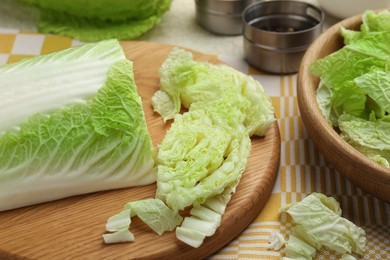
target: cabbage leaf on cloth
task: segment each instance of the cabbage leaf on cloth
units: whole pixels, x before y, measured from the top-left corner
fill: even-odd
[[[363,255],[366,249],[366,235],[364,230],[345,218],[341,216],[342,212],[339,203],[333,198],[320,193],[312,193],[300,201],[290,204],[281,209],[292,217],[292,221],[295,225],[285,244],[285,257],[282,259],[313,259],[317,251],[324,247],[336,251],[344,259],[356,259],[352,254]],[[283,236],[277,240],[283,241]],[[275,234],[271,234],[270,237],[275,237]],[[283,235],[278,234],[278,237]],[[280,247],[278,245],[277,251]]]
[[[185,217],[181,225],[176,228],[176,238],[194,247],[199,247],[207,236],[212,236],[220,225],[222,216],[231,197],[235,190],[246,167],[251,147],[251,135],[264,136],[267,129],[275,120],[273,107],[270,99],[259,82],[248,76],[227,66],[195,61],[191,53],[182,49],[174,48],[160,68],[160,79],[161,87],[152,98],[152,103],[155,110],[162,116],[164,121],[173,119],[173,123],[160,144],[157,157],[157,184],[156,199],[161,200],[169,208],[178,214],[183,210],[190,209],[189,215]],[[182,106],[189,110],[180,115]]]
[[[385,133],[390,133],[390,15],[390,11],[386,10],[378,13],[368,11],[364,13],[360,32],[341,28],[341,34],[344,38],[345,46],[337,51],[311,64],[308,70],[314,75],[320,77],[320,83],[317,93],[317,103],[322,113],[330,125],[339,129],[343,138],[358,150],[375,161],[386,167],[390,167],[390,135]]]
[[[62,1],[56,0],[18,0],[22,2],[37,6],[40,10],[40,18],[38,28],[41,33],[59,34],[72,37],[82,41],[91,42],[115,38],[120,40],[129,39],[135,39],[150,30],[160,22],[162,16],[170,7],[172,0],[117,0],[113,1],[103,0],[66,0]]]
[[[341,217],[341,210],[337,201],[320,193],[312,193],[301,201],[287,206],[283,209],[292,217],[294,223],[301,226],[303,232],[300,233],[304,240],[307,236],[309,238],[303,242],[310,244],[310,240],[320,244],[341,254],[347,254],[356,253],[360,255],[363,255],[366,249],[366,238],[364,230],[345,218]],[[290,254],[295,255],[297,251],[295,246],[289,249],[289,242],[287,242],[286,254],[288,258]],[[311,247],[318,248],[318,244],[312,244]],[[304,252],[310,252],[310,256],[313,257],[311,250],[309,250]]]
[[[0,66],[0,210],[5,210],[80,194],[103,190],[149,184],[156,181],[155,152],[147,129],[141,99],[138,95],[134,80],[132,62],[126,59],[118,40],[109,40],[93,44],[89,44],[46,55],[25,59],[17,63]]]

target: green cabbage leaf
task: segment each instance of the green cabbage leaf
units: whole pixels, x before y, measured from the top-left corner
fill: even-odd
[[[339,117],[339,127],[341,130],[341,137],[358,150],[374,161],[386,167],[390,167],[390,122],[384,121],[370,121],[355,117],[351,115],[346,114]]]
[[[115,38],[118,39],[135,39],[151,29],[160,22],[162,15],[170,8],[171,0],[118,0],[109,2],[105,0],[97,0],[93,1],[85,0],[69,1],[47,0],[20,0],[20,1],[37,6],[40,10],[40,18],[38,28],[41,33],[48,33],[59,34],[73,37],[82,41],[97,41]]]
[[[355,138],[368,138],[368,140],[381,140],[386,144],[390,140],[386,137],[377,138],[390,120],[390,12],[386,10],[378,13],[368,11],[364,13],[360,32],[341,28],[340,32],[344,39],[345,46],[337,51],[311,64],[308,70],[314,75],[320,77],[320,82],[316,97],[321,112],[329,124],[341,131],[341,136],[358,150],[370,158],[384,166],[389,167],[390,158],[387,150],[383,150],[381,145],[377,142],[379,146],[375,147],[362,145],[364,141]],[[370,126],[370,131],[366,132],[365,126]],[[372,128],[376,126],[381,127],[377,130]],[[350,125],[354,129],[347,129]]]
[[[0,211],[90,192],[154,183],[156,179],[155,157],[156,153],[148,133],[141,102],[134,80],[132,62],[126,59],[118,41],[111,40],[93,44],[89,44],[55,53],[22,60],[21,62],[0,67],[1,110],[0,147]]]
[[[231,124],[235,119],[239,122],[243,121],[244,126],[248,129],[249,135],[263,136],[266,130],[274,121],[274,109],[270,99],[264,89],[258,81],[226,65],[217,65],[206,62],[202,62],[194,61],[191,53],[181,49],[174,49],[169,56],[160,69],[161,89],[152,99],[154,109],[166,120],[172,119],[180,112],[181,106],[187,108],[195,106],[201,109],[213,110],[218,112],[224,119],[230,120]],[[162,91],[166,93],[160,93]]]
[[[324,246],[341,254],[350,254],[355,253],[359,255],[363,255],[366,249],[366,236],[364,230],[345,218],[341,217],[341,210],[337,201],[332,198],[319,193],[313,193],[308,196],[299,202],[288,205],[283,209],[292,217],[293,221],[296,225],[293,230],[292,234],[286,244],[286,256],[290,258],[299,259],[311,259],[314,257],[316,250]]]
[[[241,175],[245,169],[251,146],[248,134],[244,127],[234,129],[215,124],[206,114],[196,111],[175,117],[175,121],[172,125],[166,136],[159,147],[159,153],[157,159],[157,197],[165,201],[167,205],[176,210],[182,210],[191,205],[199,205],[205,202],[207,198],[223,193],[226,187],[233,184],[237,184]]]

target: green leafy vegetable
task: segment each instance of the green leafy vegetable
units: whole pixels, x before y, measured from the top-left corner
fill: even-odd
[[[172,50],[167,59],[160,68],[161,89],[155,93],[152,99],[153,108],[163,117],[164,120],[175,119],[160,145],[157,160],[157,185],[156,198],[162,201],[176,213],[191,208],[189,215],[185,217],[180,227],[176,227],[176,238],[194,247],[199,247],[207,236],[212,236],[219,226],[227,205],[238,184],[247,164],[251,146],[250,136],[254,135],[263,136],[268,128],[274,121],[274,110],[269,98],[260,84],[252,78],[237,71],[225,65],[215,65],[205,62],[194,61],[190,52],[176,48]],[[179,115],[182,105],[189,110]]]
[[[259,82],[252,78],[225,65],[216,65],[206,62],[200,62],[194,61],[191,53],[181,49],[174,49],[169,56],[160,69],[161,85],[161,89],[164,93],[158,92],[152,99],[154,109],[166,120],[173,119],[180,111],[182,105],[186,108],[206,110],[216,112],[231,124],[235,121],[239,122],[243,121],[244,126],[247,128],[250,136],[254,135],[263,136],[269,125],[274,121],[274,117],[272,104],[268,96]],[[164,109],[159,109],[162,103]]]
[[[0,105],[1,116],[0,149],[0,210],[4,210],[80,194],[109,189],[149,184],[156,180],[155,163],[155,151],[148,133],[140,98],[137,93],[132,70],[132,63],[126,59],[119,44],[116,40],[94,43],[48,55],[27,59],[15,64],[6,65],[0,68],[0,85],[2,101]]]
[[[292,217],[293,221],[297,225],[289,239],[286,246],[286,256],[291,258],[302,257],[306,259],[310,259],[314,256],[315,250],[324,246],[341,254],[347,254],[356,253],[363,256],[366,246],[366,239],[364,230],[341,216],[341,210],[337,201],[322,194],[318,193],[312,193],[301,201],[296,203],[291,204],[283,209]]]
[[[259,83],[253,79],[227,66],[194,61],[191,53],[180,49],[174,49],[160,69],[161,83],[161,88],[152,99],[155,110],[161,114],[165,120],[174,118],[174,122],[159,147],[158,161],[157,190],[156,196],[166,202],[168,206],[175,210],[182,210],[189,206],[199,206],[206,202],[208,198],[221,194],[229,187],[235,187],[245,169],[251,146],[249,137],[254,134],[263,135],[268,127],[274,120],[272,104]],[[182,105],[190,110],[182,115],[178,114]]]
[[[341,34],[344,38],[345,46],[339,50],[311,64],[309,69],[312,74],[320,77],[321,82],[317,91],[317,102],[322,113],[330,125],[339,128],[341,135],[345,139],[358,150],[370,158],[386,167],[390,165],[389,149],[376,142],[377,147],[373,147],[374,142],[367,146],[359,139],[363,137],[372,140],[389,143],[390,138],[382,136],[378,137],[382,131],[390,132],[387,124],[390,120],[390,47],[390,12],[386,10],[378,13],[371,11],[364,12],[363,23],[360,31],[354,31],[341,28]],[[370,131],[366,131],[365,125],[370,127]]]
[[[291,234],[296,238],[301,240],[304,242],[317,250],[319,250],[322,248],[322,244],[318,241],[311,235],[308,233],[302,225],[297,225],[293,227],[292,230]]]
[[[231,198],[236,186],[234,184],[228,188],[222,193],[207,199],[202,205],[197,205],[192,208],[190,212],[190,216],[186,217],[183,222],[181,226],[176,228],[176,237],[180,240],[191,246],[196,248],[202,245],[204,239],[208,236],[212,236],[220,225],[222,216],[225,212],[227,205]]]
[[[103,237],[104,241],[108,244],[113,243],[120,243],[134,241],[134,235],[127,229],[129,228],[125,228],[109,234],[104,234]]]
[[[103,237],[105,243],[120,243],[125,242],[134,241],[134,235],[129,231],[129,227],[131,223],[131,209],[126,209],[115,215],[109,218],[106,225],[106,230],[113,233],[104,234]]]
[[[245,168],[250,149],[250,141],[246,129],[242,127],[234,130],[213,124],[212,120],[204,113],[192,113],[190,112],[183,115],[177,116],[166,136],[159,147],[158,161],[157,190],[157,197],[165,201],[167,205],[176,210],[182,210],[191,205],[198,205],[204,203],[208,198],[221,193],[230,185],[238,183],[240,177]]]
[[[51,33],[64,35],[73,37],[83,41],[97,41],[114,38],[121,39],[133,39],[138,37],[151,29],[160,21],[161,17],[170,7],[171,0],[118,0],[110,2],[106,0],[97,0],[93,1],[85,0],[69,1],[47,0],[19,0],[23,2],[34,5],[40,8],[40,12],[39,31],[43,33]]]
[[[351,115],[346,114],[339,117],[339,127],[341,130],[341,137],[358,150],[373,160],[387,167],[390,167],[389,163],[390,161],[390,139],[389,135],[390,131],[390,122],[380,120],[378,121],[370,121],[355,117]]]
[[[116,62],[125,58],[124,54],[118,42],[114,40],[110,41],[106,41],[95,44],[87,44],[80,47],[68,49],[50,54],[22,60],[16,63],[7,64],[0,67],[0,74],[1,78],[0,85],[1,92],[0,113],[0,133],[9,130],[27,120],[32,114],[41,113],[49,113],[53,112],[59,108],[72,104],[82,102],[94,96],[107,80],[107,74],[108,68]]]
[[[251,145],[250,136],[257,135],[262,136],[274,119],[272,104],[261,85],[252,78],[224,65],[214,65],[210,63],[194,61],[191,53],[180,49],[174,49],[160,69],[161,83],[161,88],[152,99],[154,108],[166,120],[175,119],[159,147],[158,161],[157,186],[156,196],[162,200],[175,211],[183,210],[190,206],[195,209],[176,230],[177,237],[182,241],[187,242],[196,247],[202,243],[204,237],[213,235],[216,229],[220,224],[220,220],[211,220],[207,217],[199,214],[199,211],[211,216],[223,214],[226,206],[246,167]],[[179,114],[182,105],[189,109],[183,115]],[[229,196],[228,199],[219,198],[218,196]]]
[[[269,244],[270,242],[269,248],[274,250],[278,250],[286,243],[285,239],[282,234],[275,230],[273,230],[270,235],[269,238]]]
[[[137,216],[155,232],[160,235],[167,231],[172,231],[182,222],[183,218],[176,212],[166,206],[163,201],[156,199],[146,199],[127,203],[122,211],[117,214],[112,216],[107,220],[106,231],[110,232],[112,233],[103,234],[104,243],[114,243],[134,241],[134,236],[129,230],[131,222],[131,217]]]
[[[287,258],[298,259],[311,259],[315,256],[316,250],[316,249],[308,244],[302,240],[299,239],[293,235],[290,235],[285,249]]]
[[[124,209],[131,209],[134,214],[132,215],[136,215],[151,227],[156,233],[160,235],[167,231],[173,231],[177,225],[181,223],[182,217],[176,212],[166,206],[162,200],[156,199],[147,199],[131,202],[125,205]]]
[[[390,110],[390,73],[382,71],[373,71],[375,72],[365,74],[361,76],[354,79],[354,83],[367,94],[367,96],[376,104],[370,106],[371,111],[375,113],[375,117],[379,119],[384,119],[390,121],[390,115],[388,114]]]

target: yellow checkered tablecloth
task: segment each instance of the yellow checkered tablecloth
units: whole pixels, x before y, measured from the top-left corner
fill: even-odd
[[[296,75],[277,76],[264,74],[250,67],[243,61],[236,57],[221,56],[220,59],[233,67],[258,79],[271,97],[276,110],[281,136],[281,164],[277,179],[270,198],[264,208],[252,224],[248,227],[234,240],[218,252],[211,256],[210,259],[280,259],[283,255],[283,250],[275,251],[268,249],[268,238],[271,231],[276,229],[286,236],[290,233],[291,227],[290,219],[279,211],[280,207],[300,200],[312,192],[320,192],[335,198],[340,202],[344,217],[365,229],[367,236],[368,248],[362,259],[390,259],[390,205],[372,197],[353,185],[330,166],[316,149],[307,134],[299,114],[296,96]],[[17,61],[22,58],[51,52],[78,45],[82,43],[66,37],[58,36],[24,33],[17,30],[0,29],[0,65]],[[329,250],[323,249],[317,254],[316,259],[339,259],[340,256]]]

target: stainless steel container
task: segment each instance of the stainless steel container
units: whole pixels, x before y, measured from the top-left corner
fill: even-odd
[[[254,0],[195,0],[196,6],[196,19],[199,25],[205,29],[213,33],[223,35],[238,35],[242,34],[243,25],[242,22],[242,12],[244,11],[245,7],[254,2]]]
[[[291,0],[267,0],[254,3],[247,7],[242,14],[243,24],[244,52],[246,60],[252,65],[259,69],[273,73],[285,74],[297,72],[304,53],[309,46],[322,32],[322,28],[324,20],[324,13],[317,7],[308,3]]]

